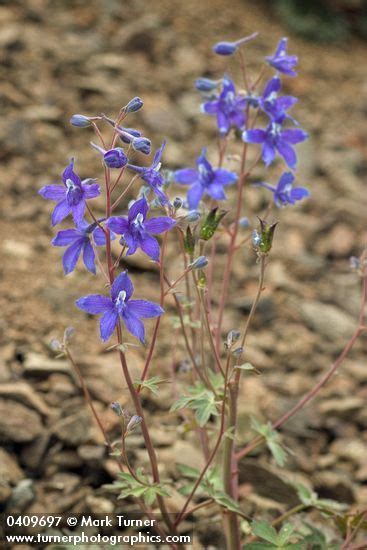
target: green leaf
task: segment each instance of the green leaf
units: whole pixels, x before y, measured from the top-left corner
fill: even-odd
[[[282,527],[277,536],[278,546],[283,546],[287,543],[288,543],[295,529],[295,526],[289,523],[285,523]]]
[[[253,534],[264,540],[273,544],[277,547],[277,532],[273,526],[268,523],[264,521],[254,521],[252,524],[252,530]]]
[[[253,371],[257,374],[261,374],[262,373],[251,364],[252,363],[247,362],[240,365],[235,365],[234,367],[235,369],[239,369],[247,371]]]
[[[283,467],[286,461],[287,455],[287,453],[283,447],[279,444],[274,441],[270,440],[267,440],[267,445],[273,456],[278,466]]]
[[[176,466],[180,473],[186,477],[193,479],[197,479],[199,476],[200,472],[196,469],[189,466],[181,463],[177,463]]]
[[[135,388],[140,387],[145,388],[149,390],[154,394],[158,394],[159,385],[168,381],[167,379],[163,379],[158,376],[154,376],[149,379],[147,379],[142,382],[138,379],[134,381],[134,386]]]
[[[276,549],[277,547],[270,543],[258,541],[244,545],[244,550],[261,550]]]
[[[146,489],[144,493],[144,501],[146,505],[151,506],[154,502],[156,498],[156,492],[154,487],[153,487]]]
[[[237,513],[241,513],[241,509],[236,501],[235,501],[225,493],[215,493],[213,496],[214,500],[221,506],[229,510]]]

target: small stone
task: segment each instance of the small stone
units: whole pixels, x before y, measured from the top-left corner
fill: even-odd
[[[55,425],[53,427],[53,431],[60,440],[69,445],[76,446],[86,442],[89,438],[90,422],[89,414],[83,411],[69,416],[61,420]]]
[[[34,411],[23,405],[13,400],[0,398],[0,441],[12,441],[22,443],[31,441],[35,438],[42,432],[43,428],[39,415]]]

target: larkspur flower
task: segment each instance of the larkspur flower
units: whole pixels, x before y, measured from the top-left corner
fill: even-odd
[[[163,205],[170,204],[168,198],[162,190],[162,186],[164,185],[164,180],[162,174],[160,173],[161,163],[161,159],[166,142],[164,141],[161,146],[156,152],[151,166],[147,167],[141,167],[134,165],[130,164],[126,165],[132,170],[138,173],[143,180],[149,185],[160,200]]]
[[[95,255],[91,240],[93,237],[94,244],[98,246],[104,246],[106,241],[105,235],[102,229],[98,226],[96,222],[89,224],[83,220],[76,228],[68,229],[59,231],[52,241],[53,246],[67,247],[63,257],[63,264],[65,276],[73,271],[80,256],[83,252],[83,261],[85,266],[91,273],[96,274],[95,259]],[[116,239],[112,233],[111,239]]]
[[[289,167],[294,169],[296,167],[297,157],[292,145],[302,142],[308,138],[308,134],[302,130],[293,128],[289,129],[284,129],[282,125],[284,118],[272,121],[266,129],[255,129],[244,131],[242,135],[242,140],[248,143],[262,144],[262,158],[267,167],[274,161],[276,154],[276,150],[282,156]]]
[[[294,69],[295,66],[298,62],[298,57],[294,55],[287,55],[286,51],[288,40],[288,38],[283,37],[279,42],[276,50],[273,56],[268,56],[264,59],[274,68],[278,71],[289,76],[295,77],[297,74]]]
[[[295,178],[291,172],[284,172],[280,178],[276,187],[272,186],[267,183],[263,182],[254,184],[256,186],[260,186],[272,191],[274,199],[275,204],[279,207],[284,206],[288,204],[292,205],[301,200],[309,196],[309,192],[306,188],[300,187],[293,187],[293,183]]]
[[[58,201],[56,206],[51,216],[53,226],[59,223],[71,213],[77,225],[82,223],[86,206],[86,200],[100,196],[100,189],[98,184],[94,183],[94,179],[88,179],[81,181],[79,177],[74,171],[74,159],[72,159],[69,165],[64,171],[62,175],[63,185],[53,184],[55,185],[46,185],[39,190],[39,194],[44,198],[49,200]]]
[[[104,149],[92,142],[91,143],[92,147],[98,151],[103,157],[104,162],[107,167],[112,168],[120,168],[124,167],[127,163],[128,159],[124,151],[121,147],[117,147],[107,150]]]
[[[106,226],[115,233],[122,235],[122,243],[128,246],[127,255],[133,255],[138,247],[142,250],[155,261],[159,261],[160,249],[158,241],[151,234],[159,234],[167,231],[175,225],[176,221],[169,217],[157,217],[146,219],[149,208],[145,196],[132,204],[129,209],[127,217],[112,217],[107,220]]]
[[[75,114],[70,118],[70,122],[73,126],[80,127],[86,127],[91,126],[91,118],[84,115],[79,114]]]
[[[204,193],[208,194],[212,198],[216,200],[226,200],[226,195],[224,191],[224,186],[232,184],[237,180],[237,174],[228,170],[220,168],[214,169],[206,158],[206,149],[203,149],[201,154],[197,160],[197,169],[187,168],[179,170],[174,173],[174,177],[177,183],[191,186],[187,194],[188,208],[192,210],[196,209]]]
[[[255,96],[253,95],[245,96],[250,106],[262,109],[272,120],[279,120],[283,118],[291,119],[295,124],[296,122],[291,116],[287,114],[287,110],[291,108],[298,100],[297,98],[287,95],[278,97],[278,93],[281,88],[281,79],[277,76],[272,77],[265,86],[265,87],[261,96]]]
[[[113,333],[120,317],[127,328],[127,330],[143,343],[145,339],[145,329],[141,318],[154,318],[163,315],[164,311],[158,304],[143,300],[130,300],[134,290],[133,285],[126,271],[120,274],[115,280],[111,287],[110,298],[103,295],[90,295],[80,298],[75,302],[78,308],[90,314],[102,314],[100,321],[100,334],[102,341],[108,340]]]
[[[224,76],[223,80],[222,91],[216,99],[205,102],[202,106],[202,111],[207,114],[216,116],[218,129],[221,135],[226,135],[233,126],[243,131],[246,121],[245,113],[246,103],[246,98],[240,95],[236,95],[235,87],[232,81],[228,76]]]

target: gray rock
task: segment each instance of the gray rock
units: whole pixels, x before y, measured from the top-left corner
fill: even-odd
[[[35,438],[42,432],[43,428],[39,414],[25,406],[13,400],[0,398],[0,441],[11,441],[23,443],[31,441]]]

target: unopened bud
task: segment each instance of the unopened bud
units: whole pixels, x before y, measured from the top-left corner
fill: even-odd
[[[225,347],[228,349],[230,349],[233,345],[240,337],[240,332],[236,330],[231,330],[227,335],[225,343]]]
[[[120,168],[124,167],[127,163],[128,159],[123,149],[119,147],[109,150],[104,153],[104,162],[108,168]]]
[[[124,412],[120,404],[121,403],[116,402],[112,402],[110,406],[110,407],[117,416],[124,416]]]
[[[128,423],[126,427],[126,432],[127,434],[132,432],[136,427],[140,425],[142,421],[142,417],[141,417],[137,415],[133,415]]]
[[[210,80],[212,79],[202,77],[195,80],[195,88],[200,91],[205,92],[209,92],[214,90],[218,85],[218,81]]]
[[[183,201],[180,197],[176,197],[173,202],[173,206],[175,210],[176,210],[180,209],[183,205]]]
[[[194,260],[190,265],[191,269],[201,269],[205,268],[208,264],[209,263],[207,257],[205,256],[200,256]]]
[[[200,229],[200,238],[207,241],[212,237],[217,229],[220,222],[225,215],[227,211],[221,211],[217,214],[218,208],[213,208],[209,213],[204,220],[202,225]]]
[[[89,117],[82,115],[78,114],[74,114],[70,119],[70,123],[74,126],[79,127],[87,127],[91,125],[91,122]]]
[[[142,108],[143,104],[143,101],[138,97],[134,97],[127,105],[125,109],[125,110],[127,113],[131,112],[135,112]]]
[[[149,139],[144,137],[137,137],[132,140],[132,146],[135,150],[143,153],[144,154],[150,154],[151,148],[151,143]]]
[[[76,332],[75,328],[71,326],[70,326],[66,328],[64,332],[64,336],[63,338],[64,344],[68,344],[73,338]]]

